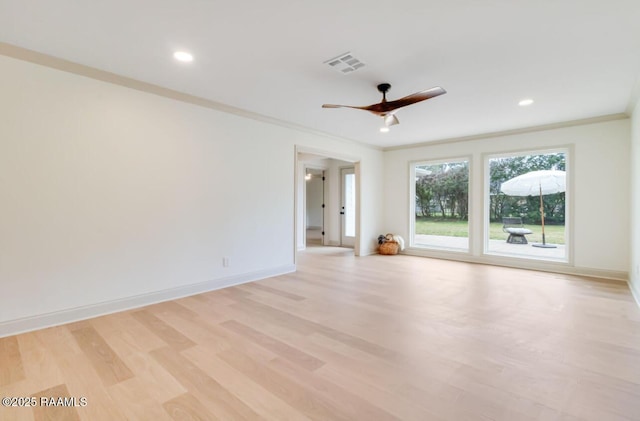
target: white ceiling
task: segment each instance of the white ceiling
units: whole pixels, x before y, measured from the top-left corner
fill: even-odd
[[[331,134],[380,146],[393,146],[522,128],[626,112],[640,71],[640,0],[482,0],[396,0],[388,3],[366,0],[254,0],[236,1],[204,0],[0,0],[0,41],[208,99]],[[382,81],[391,83],[390,100],[435,86],[443,86],[448,94],[401,109],[397,114],[401,123],[386,134],[379,133],[380,119],[361,110],[320,108],[323,103],[369,105],[382,99],[375,86]],[[367,65],[352,75],[341,75],[322,63],[348,50]],[[196,57],[194,63],[180,64],[171,57],[174,50],[188,50]],[[530,96],[536,102],[529,107],[518,107],[516,102]]]

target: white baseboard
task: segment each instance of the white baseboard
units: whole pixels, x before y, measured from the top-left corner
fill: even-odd
[[[627,282],[628,276],[628,272],[624,271],[607,270],[594,268],[582,267],[569,267],[565,273],[569,274],[573,274],[582,276],[599,278],[613,280],[618,281]]]
[[[96,317],[117,312],[145,306],[197,294],[272,277],[296,271],[296,265],[286,265],[281,267],[232,276],[204,282],[149,293],[90,305],[79,307],[7,321],[0,323],[0,337],[10,336],[18,334]]]
[[[635,300],[639,308],[640,306],[640,290],[637,289],[632,281],[628,281],[629,288]]]
[[[371,248],[366,250],[365,249],[363,253],[361,250],[360,256],[365,257],[363,256],[368,256],[376,254],[378,254],[378,250],[377,247],[375,248]]]
[[[407,248],[402,254],[417,256],[484,264],[548,272],[599,278],[626,282],[629,276],[628,272],[595,268],[573,266],[566,263],[560,262],[545,261],[533,259],[511,258],[506,258],[499,256],[486,255],[484,256],[473,256],[467,253],[460,253],[441,250],[427,250],[412,248]]]

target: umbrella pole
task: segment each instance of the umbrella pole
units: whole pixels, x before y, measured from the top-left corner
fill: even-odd
[[[546,244],[545,232],[544,211],[543,197],[542,193],[541,184],[539,188],[540,196],[540,211],[541,215],[542,235],[542,244],[533,244],[531,245],[535,247],[548,248],[555,248],[558,246],[551,244],[552,245]]]

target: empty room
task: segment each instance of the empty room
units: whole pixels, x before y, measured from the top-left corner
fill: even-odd
[[[0,0],[0,420],[638,420],[640,411],[640,47],[640,5],[637,1],[447,2],[400,0],[393,3],[185,0],[82,2],[75,0]]]

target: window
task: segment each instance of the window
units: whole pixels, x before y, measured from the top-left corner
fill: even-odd
[[[467,251],[469,247],[469,227],[468,223],[469,205],[468,195],[469,187],[469,159],[457,159],[444,162],[427,162],[415,163],[411,166],[412,180],[412,195],[415,199],[412,204],[411,238],[410,245],[414,247],[447,249],[461,251]]]
[[[355,225],[356,227],[356,195],[355,174],[353,173],[353,169],[349,169],[350,172],[344,172],[344,205],[343,209],[344,215],[344,235],[350,237],[355,237],[356,233]]]
[[[486,166],[488,170],[487,203],[485,230],[485,249],[488,254],[557,261],[567,261],[566,210],[566,165],[567,149],[541,153],[492,156],[487,158]]]

